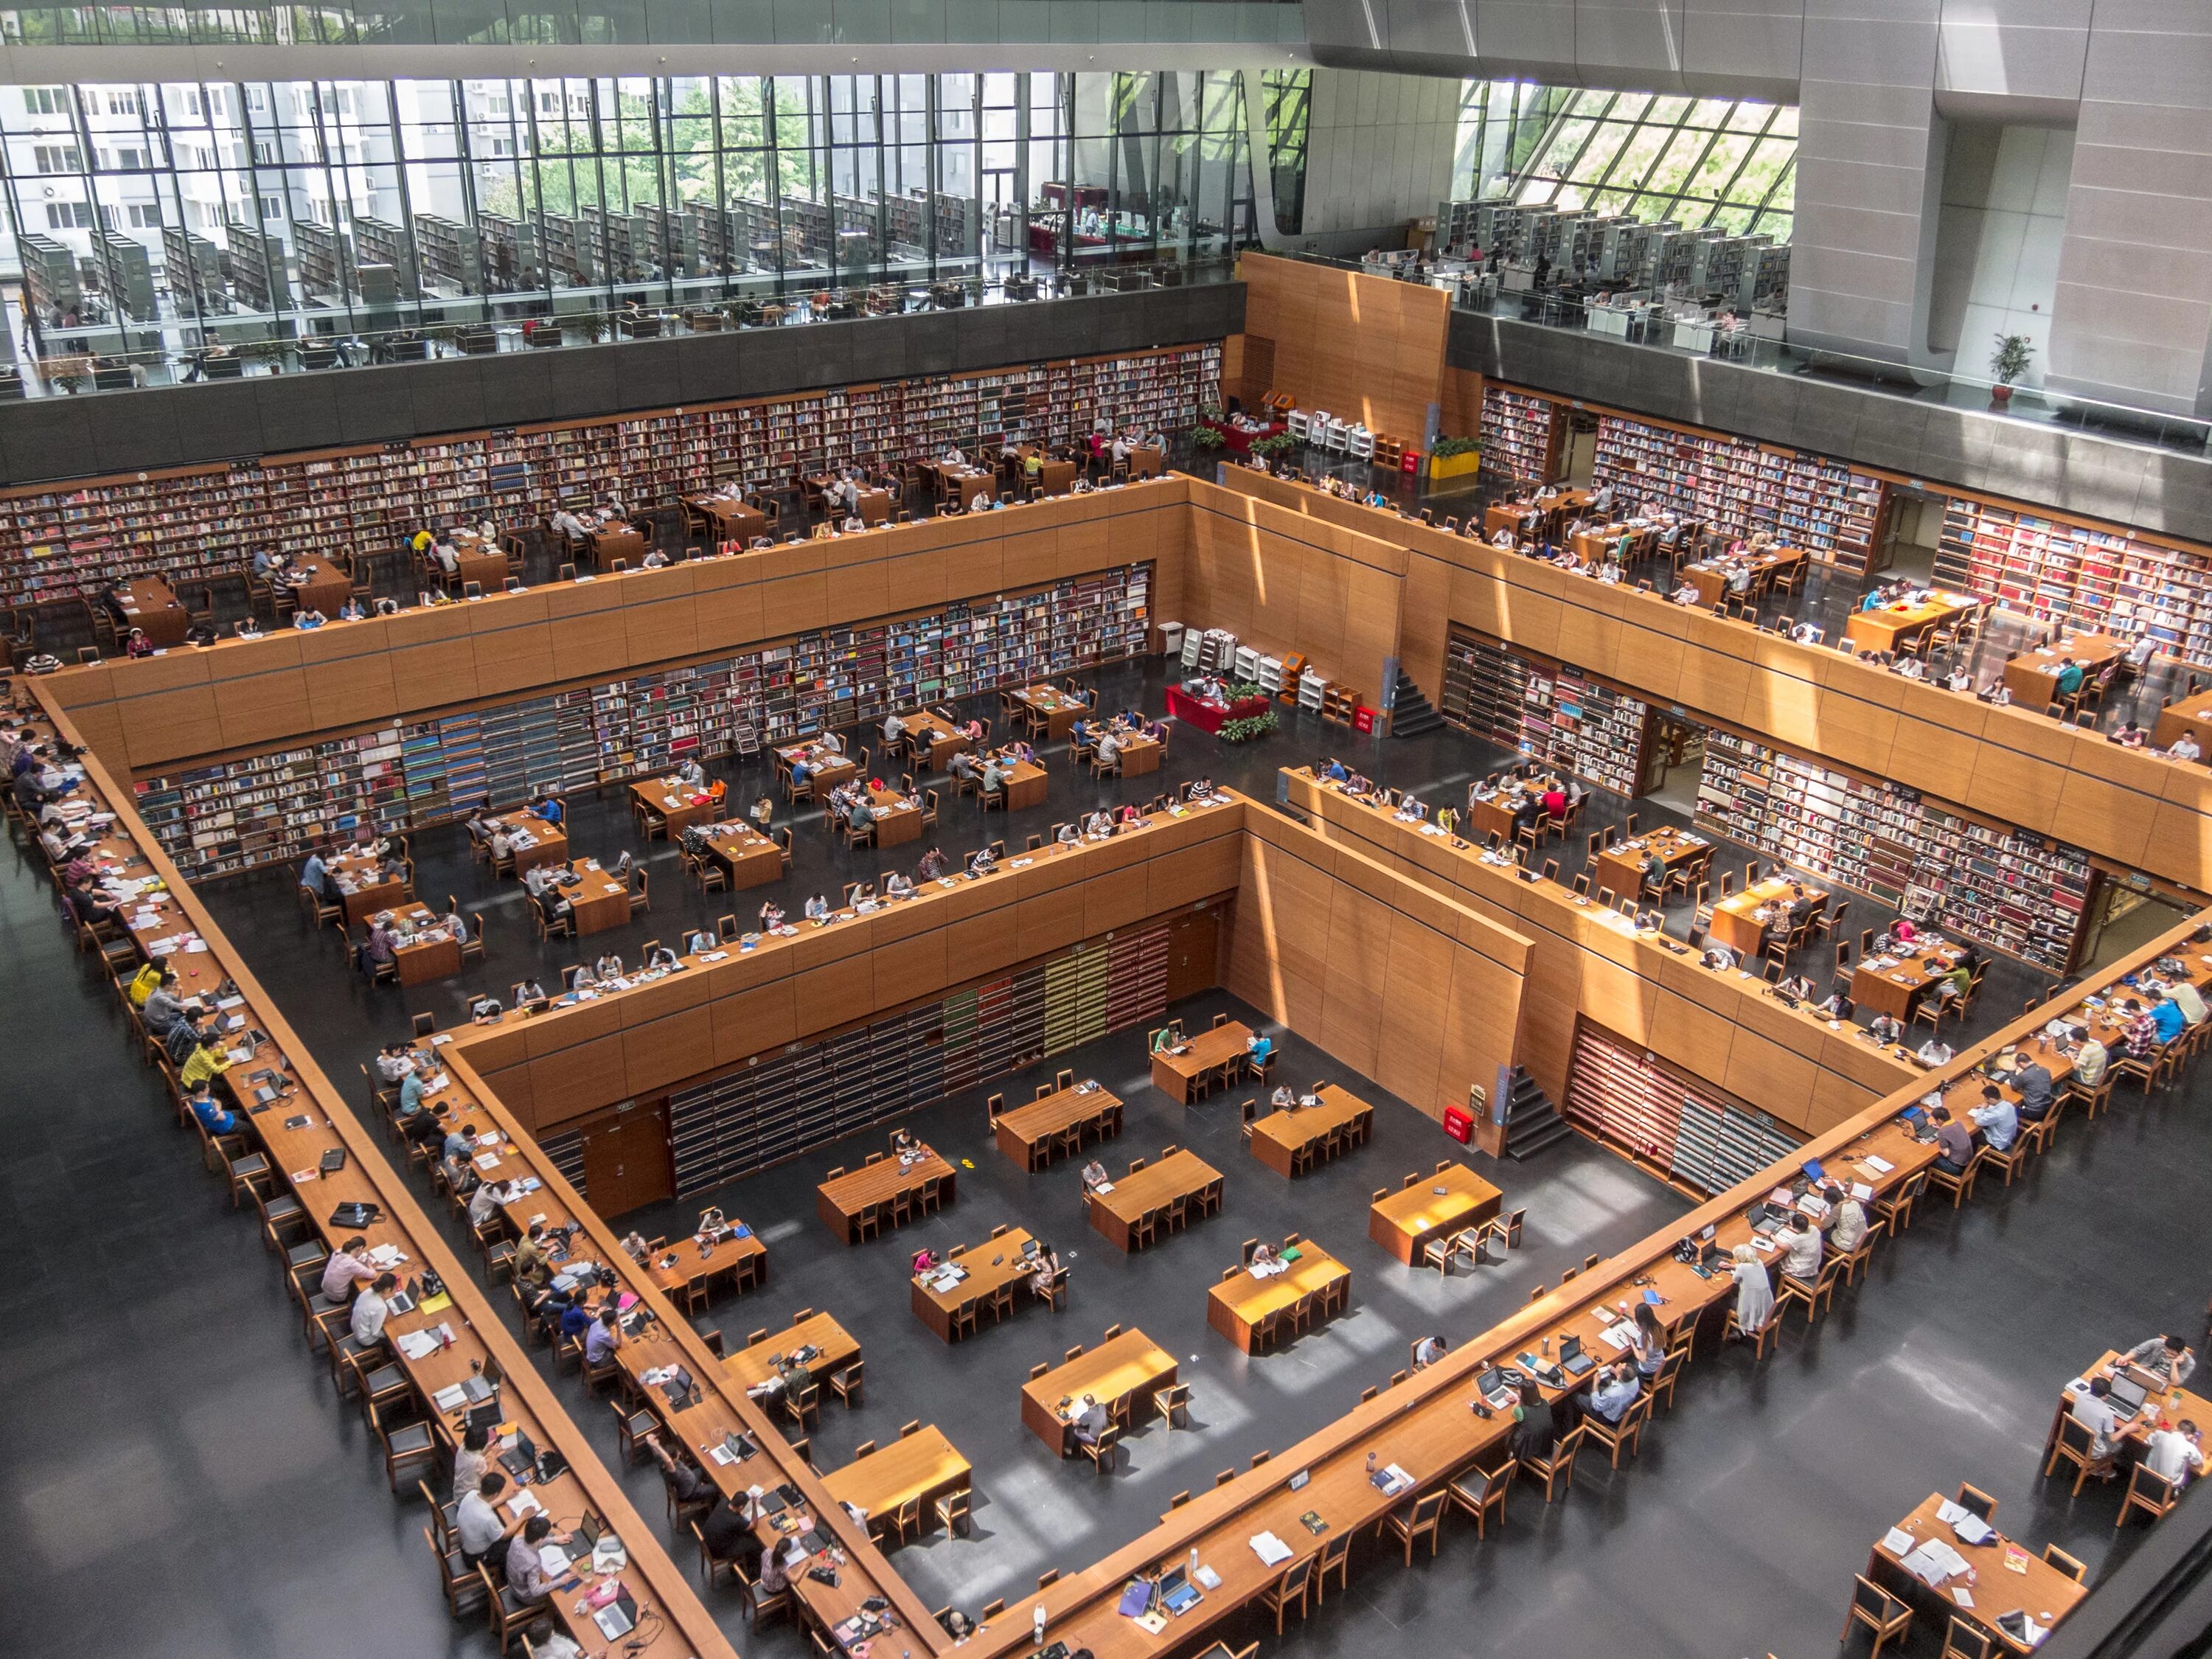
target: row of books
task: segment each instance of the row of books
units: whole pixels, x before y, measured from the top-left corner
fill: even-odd
[[[1558,436],[1556,424],[1559,405],[1551,399],[1532,397],[1500,386],[1488,385],[1484,388],[1480,441],[1480,471],[1520,484],[1548,481],[1556,459]]]
[[[1686,1073],[1663,1066],[1640,1047],[1585,1020],[1578,1021],[1565,1104],[1565,1116],[1613,1149],[1666,1179],[1703,1195],[1717,1194],[1748,1180],[1787,1158],[1801,1145],[1799,1138],[1765,1113],[1758,1112]]]
[[[1650,706],[1593,680],[1578,671],[1522,655],[1467,630],[1455,628],[1448,644],[1441,711],[1445,720],[1626,796],[1636,794],[1651,715]]]
[[[951,446],[988,453],[1012,433],[1055,445],[1077,441],[1101,424],[1173,434],[1189,428],[1200,406],[1219,402],[1220,346],[1209,343],[1098,359],[1066,361],[981,374],[932,376],[743,404],[531,430],[504,429],[309,459],[277,455],[160,478],[117,478],[17,494],[0,517],[0,604],[15,605],[95,592],[104,585],[150,574],[189,580],[234,574],[259,550],[307,554],[393,546],[422,526],[489,520],[504,528],[536,520],[563,504],[618,495],[627,505],[652,507],[722,483],[780,483],[799,473],[939,453]]]
[[[1065,580],[1047,588],[955,605],[923,617],[813,633],[726,658],[422,720],[143,780],[136,785],[138,810],[185,875],[197,880],[303,856],[310,848],[367,823],[386,831],[453,820],[488,803],[497,811],[541,795],[663,773],[684,758],[727,755],[747,739],[781,744],[829,729],[878,722],[887,714],[1139,654],[1149,630],[1150,565],[1138,565]]]

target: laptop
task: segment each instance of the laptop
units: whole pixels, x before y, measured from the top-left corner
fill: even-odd
[[[1507,1385],[1502,1370],[1495,1365],[1482,1370],[1476,1381],[1477,1392],[1493,1407],[1501,1410],[1510,1409],[1518,1400],[1517,1392]]]
[[[2148,1397],[2146,1390],[2129,1376],[2124,1375],[2112,1379],[2110,1385],[2110,1398],[2114,1406],[2126,1414],[2132,1414],[2141,1409]]]
[[[502,1413],[498,1401],[492,1398],[468,1408],[465,1419],[465,1427],[483,1430],[488,1437],[497,1426],[501,1419]]]
[[[1578,1377],[1587,1374],[1595,1368],[1595,1362],[1583,1352],[1582,1340],[1578,1335],[1571,1334],[1562,1338],[1559,1349],[1559,1365],[1569,1376]]]
[[[636,1622],[636,1603],[625,1589],[612,1601],[592,1613],[592,1620],[605,1636],[611,1639],[618,1638],[635,1628]]]
[[[599,1520],[587,1510],[573,1530],[564,1549],[572,1565],[588,1560],[594,1552],[601,1530]]]
[[[498,1462],[514,1476],[521,1480],[526,1472],[534,1468],[538,1455],[537,1448],[526,1433],[517,1432],[515,1443],[499,1455]]]
[[[1747,1217],[1753,1231],[1763,1236],[1771,1236],[1780,1231],[1783,1224],[1780,1215],[1762,1201],[1753,1206]]]
[[[1179,1564],[1162,1577],[1158,1588],[1158,1601],[1172,1614],[1179,1616],[1203,1599],[1196,1587],[1189,1583],[1186,1568]]]

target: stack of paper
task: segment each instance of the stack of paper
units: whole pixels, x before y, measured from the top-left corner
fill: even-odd
[[[1251,1537],[1249,1543],[1265,1565],[1273,1566],[1289,1560],[1293,1553],[1289,1547],[1271,1531],[1263,1531]]]

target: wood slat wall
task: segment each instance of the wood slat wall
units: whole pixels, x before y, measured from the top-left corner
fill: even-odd
[[[1291,393],[1300,407],[1362,422],[1373,431],[1424,446],[1431,409],[1441,403],[1450,300],[1443,289],[1247,252],[1240,259],[1239,274],[1246,284],[1246,333],[1275,342],[1271,387],[1247,386],[1248,401],[1270,388]]]

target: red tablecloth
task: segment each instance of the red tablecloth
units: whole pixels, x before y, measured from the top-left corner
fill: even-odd
[[[1262,432],[1255,433],[1247,431],[1224,422],[1210,421],[1204,422],[1222,434],[1225,447],[1230,453],[1242,456],[1249,456],[1253,443],[1280,434],[1288,429],[1285,422],[1270,423]]]
[[[1264,695],[1227,705],[1196,698],[1172,686],[1166,690],[1166,704],[1168,714],[1213,735],[1218,732],[1227,720],[1248,718],[1266,711],[1270,705]]]

